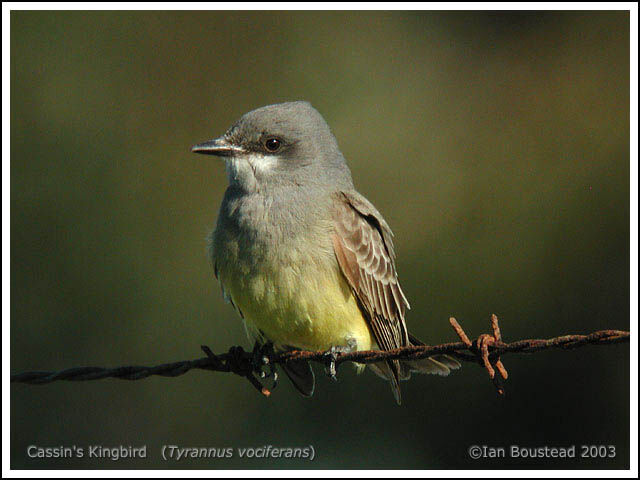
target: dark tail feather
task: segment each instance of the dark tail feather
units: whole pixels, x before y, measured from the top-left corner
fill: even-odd
[[[398,380],[408,380],[413,372],[446,376],[453,370],[460,368],[460,363],[454,358],[447,355],[440,354],[418,360],[398,360],[369,364],[369,366],[376,374],[390,382],[393,393],[397,403],[401,405],[401,399],[400,388]],[[410,334],[409,339],[411,345],[421,346],[425,344]]]
[[[379,376],[389,381],[393,394],[398,405],[401,405],[401,394],[399,382],[400,376],[398,371],[402,368],[400,361],[396,360],[383,362],[368,365],[372,370],[375,373]]]
[[[290,361],[282,365],[285,372],[297,390],[304,396],[309,397],[313,395],[315,384],[315,379],[313,371],[308,361],[304,360],[297,360],[295,361]]]
[[[443,376],[447,376],[451,371],[461,367],[460,363],[454,358],[448,355],[440,354],[418,360],[406,361],[402,361],[403,369],[401,379],[409,379],[411,372],[425,373],[430,374],[437,374]],[[411,344],[417,346],[425,345],[424,343],[412,335],[409,335],[409,340]]]

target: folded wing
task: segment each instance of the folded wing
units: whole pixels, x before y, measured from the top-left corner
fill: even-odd
[[[353,291],[370,326],[379,348],[383,350],[389,350],[410,345],[404,317],[409,304],[401,288],[397,277],[391,229],[381,215],[369,201],[357,192],[342,192],[337,196],[334,210],[335,232],[333,240],[335,253],[339,264]],[[398,380],[402,373],[400,362],[395,360],[377,367],[388,372],[381,372],[390,379],[396,399],[400,401]]]

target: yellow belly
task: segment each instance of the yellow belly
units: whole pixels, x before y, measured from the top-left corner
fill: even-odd
[[[263,332],[268,339],[279,345],[311,350],[326,350],[333,346],[345,346],[355,339],[358,350],[370,349],[372,342],[371,333],[347,282],[339,269],[338,262],[301,260],[303,256],[296,256],[295,252],[289,251],[286,259],[276,259],[249,267],[240,262],[223,261],[219,268],[219,277],[225,291],[242,313],[245,321]]]

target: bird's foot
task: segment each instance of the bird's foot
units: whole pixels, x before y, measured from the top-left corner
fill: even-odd
[[[356,340],[351,338],[347,340],[347,346],[333,346],[324,354],[325,364],[325,372],[332,380],[337,381],[337,360],[339,355],[342,354],[350,353],[356,350],[357,346]]]
[[[201,348],[212,363],[212,368],[235,373],[246,378],[259,391],[264,395],[268,397],[271,393],[257,378],[263,379],[272,378],[272,389],[276,387],[278,377],[274,364],[270,361],[270,357],[274,355],[273,344],[268,344],[260,345],[257,341],[252,352],[247,352],[240,346],[234,346],[230,348],[228,353],[223,355],[218,356],[213,353],[209,347],[203,345]]]
[[[252,353],[252,363],[254,371],[258,377],[264,380],[271,378],[272,380],[272,389],[277,386],[278,376],[275,364],[270,360],[275,354],[273,343],[269,342],[262,344],[256,341]]]

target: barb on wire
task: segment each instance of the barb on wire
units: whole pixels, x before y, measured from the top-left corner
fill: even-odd
[[[455,318],[451,317],[449,322],[467,348],[476,354],[493,381],[499,395],[504,395],[504,390],[500,378],[496,377],[494,367],[499,371],[500,377],[504,380],[508,379],[508,374],[498,355],[494,355],[493,363],[490,358],[489,351],[489,347],[498,347],[503,345],[497,316],[494,313],[491,317],[491,324],[493,331],[493,335],[485,334],[481,334],[478,338],[475,345],[469,340],[464,331]]]
[[[600,330],[587,335],[568,335],[547,339],[528,339],[507,343],[503,342],[496,314],[491,316],[492,334],[481,334],[474,342],[470,341],[463,329],[452,316],[449,321],[461,342],[432,345],[409,346],[386,351],[374,350],[335,353],[335,365],[350,361],[366,364],[395,359],[416,360],[439,354],[449,354],[460,360],[479,364],[486,369],[499,394],[505,393],[501,383],[509,377],[500,357],[510,353],[531,353],[553,348],[572,349],[588,345],[605,345],[630,341],[630,332],[618,330]],[[266,349],[256,346],[251,353],[238,346],[233,347],[226,353],[215,355],[208,347],[202,346],[207,357],[153,366],[128,366],[112,368],[90,367],[72,368],[60,371],[33,371],[11,375],[11,383],[45,384],[60,380],[81,381],[114,378],[129,380],[138,380],[154,375],[173,377],[182,375],[193,369],[230,372],[246,378],[260,392],[267,397],[271,393],[258,378],[263,379],[271,377],[275,387],[277,376],[274,365],[301,360],[319,362],[325,364],[327,360],[327,351],[302,351],[298,350],[276,353],[268,345]],[[271,371],[267,374],[263,370],[266,366]]]

